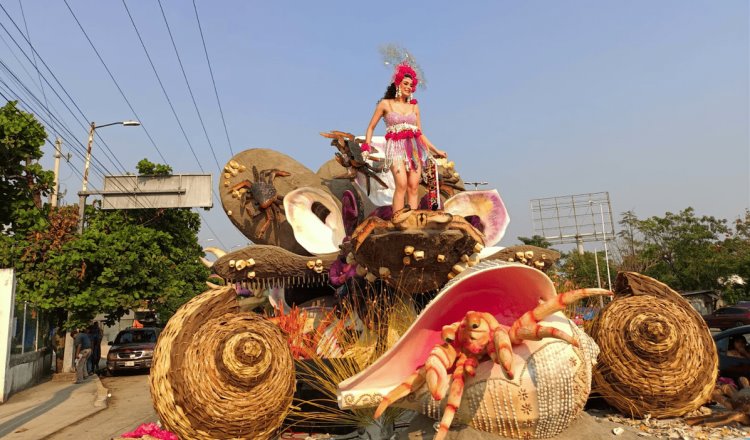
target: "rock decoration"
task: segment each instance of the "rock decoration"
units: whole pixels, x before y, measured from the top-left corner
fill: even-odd
[[[599,362],[594,372],[594,391],[599,394],[611,405],[627,416],[661,418],[678,417],[695,410],[708,401],[716,383],[718,361],[716,348],[707,325],[695,309],[675,291],[655,279],[633,272],[620,272],[615,280],[615,299],[602,309],[593,322],[590,333],[601,349]]]
[[[180,308],[167,324],[156,345],[150,379],[151,394],[155,409],[165,428],[184,439],[235,439],[264,440],[272,438],[288,412],[294,392],[295,376],[291,352],[279,328],[259,315],[252,313],[239,313],[235,290],[229,286],[210,290],[194,298]]]

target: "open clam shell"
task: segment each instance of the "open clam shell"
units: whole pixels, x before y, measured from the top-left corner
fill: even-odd
[[[340,245],[345,237],[345,231],[341,211],[338,205],[328,193],[318,188],[312,187],[303,187],[289,192],[284,198],[284,207],[288,223],[291,225],[296,241],[309,252],[316,255],[331,253],[338,251]]]
[[[590,392],[592,367],[598,353],[596,343],[559,312],[540,320],[541,325],[550,326],[579,339],[580,348],[560,340],[547,338],[539,341],[526,341],[513,347],[512,368],[516,375],[510,380],[500,366],[489,360],[479,363],[475,377],[467,377],[463,398],[456,415],[457,420],[478,429],[515,438],[545,438],[557,435],[581,412]],[[552,298],[557,294],[550,279],[540,271],[521,264],[489,260],[467,269],[447,284],[394,346],[367,369],[339,384],[337,394],[339,406],[344,409],[377,406],[383,397],[423,364],[434,346],[442,342],[440,333],[443,326],[460,320],[471,310],[490,312],[503,325],[509,326],[525,312],[531,310],[541,301]],[[447,399],[440,402],[434,400],[423,386],[394,405],[417,410],[438,420]]]
[[[445,211],[455,215],[459,215],[464,217],[473,216],[478,216],[482,226],[482,230],[485,236],[485,246],[493,246],[501,240],[504,235],[510,220],[507,210],[497,190],[486,190],[484,191],[470,191],[460,192],[446,201],[444,207]]]

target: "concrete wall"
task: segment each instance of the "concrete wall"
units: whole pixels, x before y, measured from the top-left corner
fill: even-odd
[[[38,351],[21,354],[15,354],[10,356],[10,367],[6,373],[6,385],[9,395],[30,387],[37,384],[52,374],[53,355],[49,349],[44,348]]]
[[[15,302],[15,279],[13,269],[0,269],[0,403],[4,402],[10,394],[10,389],[8,381],[9,366],[13,325],[12,321]]]

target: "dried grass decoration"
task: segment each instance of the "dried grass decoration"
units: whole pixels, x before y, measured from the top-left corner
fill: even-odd
[[[701,316],[681,296],[666,285],[649,277],[633,272],[619,273],[615,285],[615,299],[602,310],[593,323],[590,334],[602,350],[593,375],[593,391],[599,394],[611,405],[626,415],[642,417],[648,414],[656,418],[663,418],[681,416],[696,409],[708,401],[717,378],[717,352],[709,330]]]
[[[150,379],[151,393],[155,408],[165,428],[175,433],[182,439],[268,439],[272,437],[287,414],[293,396],[295,375],[291,353],[281,332],[276,325],[253,313],[240,313],[235,291],[232,287],[221,287],[202,293],[181,307],[169,321],[156,346]]]

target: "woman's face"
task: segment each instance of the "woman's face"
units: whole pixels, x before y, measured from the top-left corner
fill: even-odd
[[[413,82],[412,78],[406,77],[404,77],[404,78],[399,85],[400,90],[402,95],[405,96],[409,96],[412,94],[413,88]]]

